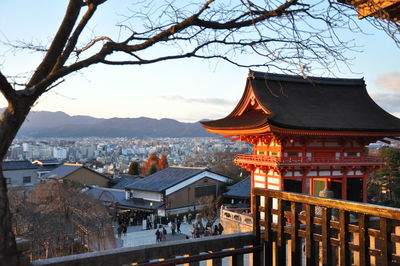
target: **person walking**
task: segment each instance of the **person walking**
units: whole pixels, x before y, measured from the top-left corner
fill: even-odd
[[[219,230],[218,229],[218,225],[214,225],[213,235],[218,235]]]
[[[156,237],[156,242],[160,242],[161,240],[161,234],[159,230],[157,229],[155,233]]]
[[[179,218],[177,221],[177,233],[181,233],[180,226],[181,226],[181,222]]]
[[[119,238],[121,238],[122,232],[123,230],[122,225],[119,225],[117,229],[118,237]]]
[[[172,221],[171,228],[172,235],[175,235],[176,228],[176,224],[177,223],[173,222]]]
[[[165,227],[162,227],[163,236],[163,240],[166,240],[167,231]]]
[[[219,223],[218,226],[218,232],[220,236],[222,233],[223,233],[224,229],[221,223]]]
[[[128,235],[127,234],[127,224],[124,223],[122,226],[124,236]]]

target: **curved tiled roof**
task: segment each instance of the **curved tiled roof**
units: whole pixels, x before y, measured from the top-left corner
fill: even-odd
[[[264,112],[261,110],[251,110],[239,116],[232,116],[217,120],[204,122],[199,122],[204,125],[208,128],[213,128],[236,129],[243,129],[256,128],[266,123],[268,119]]]
[[[400,132],[400,119],[390,114],[377,105],[368,94],[363,79],[350,79],[324,78],[293,76],[250,71],[247,88],[251,88],[257,101],[264,109],[270,111],[268,115],[259,111],[250,111],[239,116],[230,115],[223,119],[201,123],[207,128],[236,129],[251,128],[265,119],[269,125],[287,129],[319,130],[383,132]]]
[[[183,181],[187,179],[208,170],[204,168],[175,167],[168,167],[142,179],[135,180],[125,187],[128,189],[135,189],[160,192]]]
[[[227,192],[224,193],[225,198],[226,197],[239,198],[250,198],[251,185],[251,181],[250,177],[248,177],[244,179],[233,185],[227,187]]]

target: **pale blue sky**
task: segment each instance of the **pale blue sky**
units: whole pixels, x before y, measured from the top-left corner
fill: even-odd
[[[41,98],[33,110],[63,111],[71,115],[89,115],[97,117],[136,117],[145,116],[155,118],[171,118],[183,121],[197,121],[204,118],[213,119],[220,118],[230,113],[242,95],[248,70],[219,61],[206,61],[191,59],[159,63],[145,66],[120,66],[116,67],[97,65],[66,78],[65,82]],[[356,34],[347,37],[356,39],[357,44],[361,46],[360,53],[350,53],[354,60],[350,62],[353,73],[343,68],[341,72],[335,74],[340,77],[365,78],[369,92],[383,108],[399,116],[400,114],[400,51],[389,37],[373,28],[367,23],[361,20],[360,25],[369,35]],[[42,0],[32,1],[10,0],[1,0],[0,5],[0,41],[19,40],[47,43],[56,30],[64,11],[66,1]],[[117,38],[119,31],[114,25],[122,18],[118,15],[126,14],[125,0],[112,0],[102,6],[89,28],[87,40],[93,32],[106,31],[112,38]],[[40,60],[40,56],[27,52],[15,53],[0,44],[0,69],[6,75],[14,75],[31,71]],[[0,106],[5,106],[5,101],[0,98]],[[267,69],[256,69],[262,71]]]

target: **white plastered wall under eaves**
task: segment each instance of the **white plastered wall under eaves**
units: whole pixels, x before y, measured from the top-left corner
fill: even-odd
[[[145,200],[161,202],[162,200],[162,193],[157,192],[145,191],[131,189],[130,191],[134,194],[131,195],[136,198],[141,198]]]
[[[228,182],[229,179],[223,176],[219,175],[213,173],[208,171],[204,171],[188,179],[173,186],[165,190],[166,196],[167,196],[187,186],[200,180],[204,178],[208,178],[222,182]]]

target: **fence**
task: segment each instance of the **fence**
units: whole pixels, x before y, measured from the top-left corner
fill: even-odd
[[[329,199],[298,194],[258,188],[253,188],[252,195],[254,204],[253,208],[254,234],[256,238],[256,244],[264,244],[264,265],[316,265],[320,263],[324,265],[391,265],[400,263],[400,209],[333,199]]]

